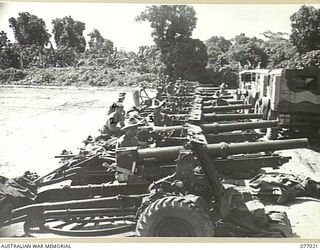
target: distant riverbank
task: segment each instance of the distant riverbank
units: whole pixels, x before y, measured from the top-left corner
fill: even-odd
[[[28,89],[32,88],[37,89],[68,89],[73,90],[71,89],[80,90],[102,90],[111,89],[114,91],[120,90],[121,91],[130,91],[135,87],[130,87],[110,86],[103,86],[99,87],[89,86],[57,86],[37,85],[26,85],[6,84],[0,84],[0,88],[26,88]]]
[[[104,66],[87,66],[73,67],[68,67],[31,68],[23,69],[8,68],[4,70],[0,70],[0,85],[5,86],[24,86],[41,87],[46,86],[53,87],[51,86],[60,87],[68,86],[77,87],[110,87],[114,88],[121,87],[132,87],[139,86],[142,84],[149,87],[153,87],[159,79],[155,73],[146,73],[126,70],[126,68],[116,68]]]

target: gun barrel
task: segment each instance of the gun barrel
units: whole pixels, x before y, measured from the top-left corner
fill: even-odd
[[[214,158],[221,157],[226,157],[230,155],[253,153],[274,151],[281,150],[293,149],[298,148],[304,148],[308,146],[308,139],[304,138],[298,139],[283,140],[263,142],[249,142],[229,144],[225,143],[213,144],[207,144],[209,155]],[[149,149],[138,149],[138,155],[140,163],[145,159],[151,159],[153,158],[162,163],[170,163],[174,162],[177,158],[180,151],[185,148],[182,146],[172,146],[168,147]]]
[[[269,121],[249,122],[241,122],[226,124],[212,123],[214,124],[204,124],[200,125],[200,126],[202,130],[203,134],[215,133],[228,132],[242,130],[254,129],[267,128],[274,127],[278,127],[278,121],[274,120],[273,121]],[[156,132],[163,132],[168,131],[181,132],[181,130],[188,128],[186,127],[181,125],[177,125],[177,126],[153,127],[153,131]]]
[[[216,144],[208,144],[208,150],[210,155],[217,157],[222,157],[230,155],[253,153],[274,151],[308,147],[308,138],[303,138],[301,139],[296,139],[282,140],[262,142],[239,143],[231,144],[224,143]]]
[[[237,120],[246,119],[262,119],[263,117],[263,115],[261,114],[255,113],[253,114],[203,114],[202,117],[203,118],[202,120],[206,122],[210,121],[214,122],[223,121]]]
[[[212,94],[204,95],[204,94],[200,96],[196,96],[199,97],[196,99],[204,101],[208,101],[212,100],[211,101],[219,99],[232,99],[235,97],[232,95],[224,95],[220,97],[215,96]]]
[[[228,103],[231,104],[235,104],[233,105],[238,104],[244,104],[244,101],[242,100],[229,100]]]
[[[213,100],[206,100],[204,101],[200,99],[201,100],[195,100],[196,103],[202,103],[203,106],[210,106],[215,105],[213,104],[217,101],[219,101],[219,99]],[[236,105],[244,104],[242,100],[230,100],[221,98],[221,100],[227,104]]]
[[[214,124],[203,124],[200,126],[203,131],[204,134],[213,133],[229,132],[234,131],[243,130],[254,129],[267,128],[274,127],[278,127],[278,121],[274,120],[275,121],[267,121],[251,122],[247,122],[224,124],[212,123]]]
[[[223,111],[229,111],[245,109],[249,109],[253,108],[253,105],[243,104],[238,104],[240,105],[235,105],[217,106],[204,106],[202,107],[202,111],[207,113]]]

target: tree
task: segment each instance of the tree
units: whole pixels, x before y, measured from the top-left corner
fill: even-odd
[[[188,58],[189,55],[185,54],[177,54],[177,50],[181,53],[189,53],[193,55],[202,55],[207,53],[202,49],[206,46],[198,40],[191,39],[192,32],[196,25],[197,18],[193,7],[182,5],[166,5],[154,6],[155,5],[149,7],[136,18],[137,21],[150,21],[152,30],[152,36],[156,45],[159,49],[161,53],[161,60],[165,66],[165,73],[173,78],[185,76],[181,69],[192,68],[186,64],[190,63],[192,62]],[[194,67],[196,65],[197,70],[202,67],[207,59],[205,54],[203,60],[198,60],[198,58],[194,60],[200,64],[191,63]],[[188,46],[185,48],[182,46]]]
[[[288,67],[293,68],[320,68],[320,50],[313,50],[308,52],[307,52],[304,54],[298,54],[289,60]]]
[[[263,40],[259,39],[255,37],[251,38],[242,33],[234,38],[234,44],[230,48],[228,52],[228,56],[229,60],[237,62],[243,67],[252,68],[256,68],[258,67],[265,68],[267,64],[267,59],[268,57],[263,48],[262,49],[263,44]]]
[[[200,80],[204,74],[206,65],[208,61],[207,48],[201,40],[181,37],[176,44],[176,47],[172,56],[176,59],[175,60],[173,65],[173,78],[176,79],[180,77],[184,79],[191,80]]]
[[[206,41],[207,50],[208,54],[208,67],[211,68],[219,70],[222,67],[227,64],[228,64],[228,62],[226,54],[230,48],[232,44],[230,40],[225,39],[224,37],[212,36],[211,38]]]
[[[0,34],[0,68],[3,69],[11,67],[19,68],[20,64],[19,63],[19,56],[15,49],[13,48],[12,44],[8,38],[6,33],[3,31],[1,31]]]
[[[291,23],[291,28],[292,26],[290,38],[292,42],[297,48],[300,53],[304,53],[312,50],[316,50],[320,49],[320,9],[316,9],[315,7],[303,5],[301,8],[290,17]]]
[[[34,15],[31,15],[27,12],[20,12],[18,18],[11,17],[9,20],[9,25],[13,30],[15,37],[17,41],[20,45],[30,45],[35,44],[39,46],[44,47],[49,41],[51,35],[47,32],[45,22],[40,18]]]
[[[56,44],[58,48],[66,47],[67,48],[75,48],[78,52],[83,53],[85,50],[86,45],[86,41],[83,35],[83,31],[85,30],[85,24],[79,21],[74,20],[71,16],[66,16],[68,17],[54,19],[52,22],[53,26],[53,28],[52,32],[54,35],[54,39]]]
[[[88,41],[89,47],[89,52],[98,55],[98,57],[104,57],[109,55],[113,53],[114,48],[113,47],[113,42],[110,40],[104,38],[97,29],[94,29],[93,31],[88,34],[88,35],[90,38],[89,43]]]
[[[89,43],[88,43],[90,48],[93,48],[98,46],[101,45],[104,41],[105,40],[97,29],[92,29],[94,30],[87,35],[90,37]]]
[[[10,41],[7,36],[7,35],[8,34],[3,31],[1,31],[0,34],[0,49],[2,49],[10,46],[11,45]]]
[[[296,47],[286,38],[284,37],[288,35],[289,34],[278,32],[275,33],[270,31],[267,31],[261,34],[266,38],[266,39],[263,45],[264,50],[268,57],[268,62],[267,67],[270,68],[285,67],[287,66],[290,59],[294,57],[297,53]]]
[[[137,55],[138,60],[137,64],[139,65],[138,72],[143,73],[141,74],[148,73],[152,73],[157,74],[157,73],[161,74],[163,66],[163,64],[161,61],[161,53],[159,49],[154,45],[150,46],[140,46]]]

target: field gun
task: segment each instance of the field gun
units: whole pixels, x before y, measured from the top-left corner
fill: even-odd
[[[250,110],[254,107],[252,105],[244,104],[234,104],[223,105],[217,106],[216,104],[214,105],[205,106],[200,103],[194,102],[188,107],[187,106],[179,107],[179,105],[175,102],[168,102],[166,106],[166,108],[162,109],[163,112],[169,114],[176,113],[183,114],[187,114],[193,110],[200,110],[204,113],[226,112],[227,112],[239,110]]]
[[[246,168],[244,164],[240,165],[236,155],[250,153],[250,166],[258,168],[267,164],[272,165],[275,160],[285,162],[289,158],[271,154],[264,155],[262,159],[251,154],[261,152],[288,149],[307,146],[307,139],[296,139],[271,142],[229,144],[209,144],[204,147],[203,140],[199,143],[191,141],[184,146],[149,149],[123,148],[118,150],[116,163],[117,179],[120,183],[95,185],[91,188],[82,186],[72,187],[67,191],[63,201],[42,202],[46,197],[38,197],[37,201],[33,204],[14,209],[4,220],[0,222],[0,226],[6,226],[14,223],[23,222],[26,235],[31,235],[37,233],[51,233],[66,236],[101,236],[116,235],[120,233],[126,233],[130,235],[145,236],[146,230],[142,230],[141,216],[145,216],[145,210],[152,203],[163,198],[180,193],[179,200],[189,199],[195,195],[200,196],[206,201],[210,201],[213,197],[221,206],[217,211],[226,217],[229,212],[228,208],[222,208],[225,193],[228,192],[220,181],[220,170],[227,169],[234,171],[238,168]],[[179,226],[174,233],[175,236],[186,236],[184,230],[181,235]],[[188,236],[203,236],[202,230]],[[56,198],[58,194],[63,194],[64,189],[59,192],[50,197]],[[148,184],[152,181],[156,181],[149,187],[152,192],[148,192]],[[152,236],[165,236],[162,230],[160,235]],[[233,154],[235,158],[227,158]],[[163,197],[163,191],[168,194]],[[150,223],[149,219],[144,223]]]
[[[242,142],[246,142],[244,141],[250,142],[257,141],[263,137],[264,137],[264,133],[249,132],[251,131],[247,132],[234,132],[215,134],[205,134],[206,141],[210,144],[224,142],[231,143]],[[156,145],[159,147],[175,146],[179,146],[188,141],[187,137],[177,137],[167,136],[169,137],[164,137],[157,141]]]
[[[136,231],[136,236],[149,237],[179,236],[190,237],[234,236],[251,237],[291,237],[291,228],[288,219],[285,215],[266,213],[263,204],[252,197],[250,193],[235,187],[227,187],[221,182],[219,172],[213,157],[226,157],[226,155],[273,149],[288,149],[294,147],[304,147],[308,144],[306,139],[282,141],[279,146],[274,143],[253,143],[247,148],[242,144],[229,145],[227,151],[225,146],[210,145],[206,145],[202,137],[196,141],[192,141],[183,149],[178,152],[173,148],[163,151],[167,158],[178,157],[174,173],[155,182],[149,188],[150,192],[149,197],[145,199],[139,212],[139,218],[137,222]],[[138,157],[148,159],[157,155],[152,152],[138,151]],[[283,226],[280,230],[273,216],[277,217],[281,222]]]
[[[199,86],[195,88],[195,91],[216,91],[220,89],[219,87],[209,86]]]
[[[260,114],[256,113],[251,113],[253,114],[203,114],[201,120],[205,122],[211,122],[228,121],[240,120],[255,119],[261,119],[264,117]]]
[[[234,96],[230,94],[227,95],[217,96],[210,94],[200,94],[202,95],[198,95],[198,97],[202,98],[203,101],[208,101],[218,99],[234,99]]]
[[[233,105],[243,104],[245,103],[241,100],[233,100],[221,98],[218,99],[208,100],[205,101],[200,98],[196,98],[195,101],[195,103],[200,103],[205,106],[215,106],[230,105],[228,104]]]
[[[217,123],[205,124],[200,124],[198,127],[206,137],[209,143],[215,143],[224,141],[229,142],[255,141],[263,137],[263,133],[258,133],[249,130],[257,129],[275,127],[279,126],[277,121],[259,121],[257,122],[242,122],[222,124]],[[149,142],[155,142],[158,147],[174,145],[181,145],[186,139],[186,131],[191,127],[196,126],[191,124],[186,124],[184,125],[166,126],[162,127],[158,126],[150,127],[143,127],[139,128],[138,136],[140,141]],[[235,132],[237,131],[243,131],[241,132]]]
[[[166,123],[164,123],[168,126],[177,125],[182,125],[186,123],[196,124],[197,125],[201,124],[217,122],[238,121],[245,121],[253,119],[261,119],[263,118],[263,114],[258,113],[242,114],[233,114],[235,113],[227,114],[215,114],[217,113],[209,114],[204,114],[203,115],[201,111],[193,111],[188,114],[169,114],[167,115],[168,119],[166,119]]]
[[[308,140],[304,138],[300,139],[296,139],[282,140],[262,142],[251,142],[228,144],[224,143],[216,144],[207,144],[208,154],[213,158],[221,157],[224,158],[230,155],[247,154],[251,154],[261,152],[272,152],[280,150],[292,149],[299,148],[304,148],[308,146]],[[179,153],[185,147],[181,146],[175,146],[173,147],[168,147],[149,149],[136,149],[137,158],[139,162],[143,164],[150,159],[153,159],[158,162],[166,163],[170,163],[174,162],[177,158]]]
[[[254,106],[245,104],[242,104],[238,105],[234,105],[216,106],[202,106],[201,108],[204,113],[222,112],[226,112],[240,110],[249,110],[253,108],[253,107]]]
[[[235,131],[242,130],[258,129],[263,128],[278,127],[278,123],[275,119],[274,121],[270,120],[272,121],[268,121],[246,122],[241,122],[235,123],[221,124],[217,123],[207,124],[201,124],[200,127],[202,130],[204,134],[218,133]],[[182,132],[181,131],[185,129],[185,126],[179,125],[175,126],[164,126],[166,127],[155,126],[151,128],[153,132],[160,132],[173,131],[173,135],[178,135]]]
[[[147,195],[118,195],[108,197],[74,200],[55,202],[45,202],[33,204],[19,208],[13,210],[9,216],[5,221],[0,222],[0,226],[5,226],[20,222],[24,222],[24,226],[25,236],[31,236],[37,234],[49,233],[63,236],[80,237],[105,236],[121,234],[130,232],[135,229],[136,222],[135,215],[142,202],[142,199]]]
[[[273,142],[256,142],[236,143],[226,144],[228,143],[208,144],[207,146],[209,155],[222,173],[229,173],[238,174],[241,172],[254,172],[263,167],[271,167],[276,168],[287,162],[290,158],[270,153],[279,150],[299,148],[305,148],[308,144],[307,139],[295,139],[293,140],[284,140]],[[153,149],[122,148],[117,151],[117,167],[131,171],[136,174],[142,176],[142,179],[152,181],[159,179],[159,176],[164,176],[172,171],[172,166],[177,158],[180,151],[184,149],[184,146],[169,146],[171,147],[151,148]],[[266,152],[263,154],[260,152]]]

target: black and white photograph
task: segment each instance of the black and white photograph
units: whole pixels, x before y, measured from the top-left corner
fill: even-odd
[[[185,238],[200,237],[207,239],[294,239],[320,240],[320,8],[320,4],[215,4],[151,3],[29,2],[0,2],[0,238],[72,239],[79,238],[87,239],[139,237]]]

